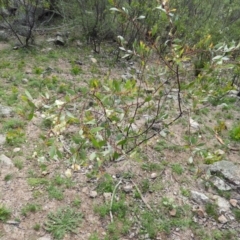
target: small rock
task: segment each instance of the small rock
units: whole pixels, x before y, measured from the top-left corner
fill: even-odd
[[[238,95],[238,91],[236,90],[231,90],[227,93],[232,97],[234,97]]]
[[[120,178],[121,176],[120,172],[119,174],[118,172],[116,175],[116,178]]]
[[[211,181],[216,188],[220,190],[225,191],[231,190],[231,187],[227,184],[220,178],[216,176],[214,176],[211,180]]]
[[[0,39],[5,41],[8,40],[9,36],[7,32],[3,30],[1,30],[0,33]],[[1,15],[3,14],[2,10],[3,11],[2,9],[4,8],[1,8]]]
[[[235,199],[231,199],[229,200],[230,204],[234,207],[237,207],[238,205],[238,201]]]
[[[190,126],[195,129],[199,129],[200,127],[198,123],[191,118],[190,119]]]
[[[46,171],[42,171],[41,175],[42,174],[44,176],[48,175],[50,172]]]
[[[97,60],[95,58],[91,58],[91,60],[93,63],[97,63]]]
[[[156,179],[157,177],[157,173],[152,173],[150,177],[152,179]]]
[[[55,40],[54,38],[54,44],[60,46],[64,46],[66,42],[65,42],[63,37],[58,35],[56,38]]]
[[[78,39],[76,42],[76,45],[80,47],[81,46],[84,44],[80,41]]]
[[[162,124],[157,123],[153,123],[155,124],[152,124],[151,129],[153,129],[155,131],[160,131],[162,128]]]
[[[228,107],[228,104],[224,103],[223,103],[219,105],[218,104],[217,109],[221,109],[225,107]]]
[[[110,202],[112,197],[112,193],[105,192],[107,193],[103,193],[103,194],[105,201],[106,202]]]
[[[237,165],[236,165],[230,161],[223,160],[213,163],[209,168],[210,172],[214,174],[216,173],[222,175],[223,175],[224,178],[232,184],[237,185],[235,186],[240,187],[240,176],[239,171],[240,173],[240,167]]]
[[[54,42],[55,40],[55,38],[49,38],[45,41],[50,42]]]
[[[132,185],[125,185],[123,188],[124,192],[129,193],[132,191],[133,187]]]
[[[96,198],[98,194],[96,191],[91,191],[89,195],[91,199],[92,198]]]
[[[127,75],[126,74],[122,74],[124,75],[121,75],[122,81],[127,81],[128,79]]]
[[[1,154],[0,157],[0,164],[2,164],[10,167],[14,166],[14,165],[11,159],[6,156],[3,154]]]
[[[13,109],[11,107],[5,106],[4,106],[0,104],[0,117],[7,117],[12,116],[13,112]]]
[[[6,141],[6,136],[1,134],[0,135],[0,145],[3,145]]]
[[[225,199],[219,196],[214,196],[215,201],[219,208],[219,211],[220,213],[227,212],[230,210],[230,206],[229,202]]]
[[[88,168],[90,171],[93,167],[93,165],[89,165]]]
[[[44,236],[37,239],[38,240],[51,240],[53,239],[49,236]]]
[[[188,160],[188,164],[191,164],[189,165],[193,164],[193,157],[191,155]]]
[[[228,221],[224,215],[222,215],[218,217],[218,221],[223,224],[227,223]]]
[[[191,191],[192,199],[196,202],[200,204],[204,203],[205,204],[209,202],[210,201],[209,199],[205,194],[197,192],[198,191]]]
[[[21,148],[15,148],[14,147],[13,152],[16,152],[14,153],[21,151]]]
[[[28,83],[28,79],[27,78],[23,78],[22,81],[22,83],[27,84]]]
[[[163,131],[160,131],[160,135],[165,138],[166,136],[167,138],[167,132],[165,130],[161,130]]]
[[[83,193],[88,194],[89,194],[89,189],[87,187],[83,187],[82,190]]]

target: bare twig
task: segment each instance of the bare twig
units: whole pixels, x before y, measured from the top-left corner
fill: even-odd
[[[149,210],[153,211],[149,204],[147,203],[140,190],[136,184],[132,179],[131,181],[135,187],[139,194],[143,202],[147,207]]]
[[[114,199],[116,192],[117,189],[122,182],[122,178],[117,184],[114,189],[112,195],[110,206],[110,214],[111,222],[113,222],[112,208]]]

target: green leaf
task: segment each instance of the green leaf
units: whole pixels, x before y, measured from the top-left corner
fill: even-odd
[[[32,119],[34,115],[34,110],[33,108],[27,116],[27,119],[29,120],[33,120]]]
[[[145,98],[145,102],[148,102],[152,100],[152,96],[148,96]]]
[[[50,149],[50,150],[49,154],[51,158],[55,158],[54,157],[56,154],[56,147],[54,146],[53,145]]]
[[[92,129],[89,131],[93,134],[98,132],[104,129],[103,127],[97,127]]]
[[[89,159],[91,161],[95,159],[97,157],[96,152],[94,152],[90,154]]]
[[[26,90],[25,89],[25,93],[29,100],[33,101],[33,99],[30,93]]]
[[[117,142],[117,146],[122,145],[120,146],[124,146],[127,142],[127,139],[122,139],[124,140],[121,140]]]

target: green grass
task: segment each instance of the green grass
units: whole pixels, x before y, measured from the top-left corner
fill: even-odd
[[[237,125],[236,125],[231,129],[229,133],[232,140],[240,142],[240,124],[239,124]]]
[[[49,198],[52,199],[54,199],[59,200],[59,201],[64,199],[64,197],[63,190],[61,188],[51,185],[47,188]]]
[[[35,231],[39,231],[41,227],[42,226],[38,223],[34,224],[33,228]]]
[[[100,238],[99,238],[97,233],[95,233],[91,234],[91,236],[87,239],[90,240],[100,240]]]
[[[234,209],[233,212],[235,216],[235,218],[239,223],[240,221],[240,209]]]
[[[184,171],[183,166],[182,168],[181,164],[174,164],[170,167],[172,167],[172,171],[177,174],[179,175],[183,175],[182,174]]]
[[[143,179],[140,183],[141,192],[144,194],[148,192],[149,192],[150,188],[150,181],[147,179]]]
[[[25,136],[25,132],[20,129],[12,129],[8,131],[7,130],[6,137],[6,143],[11,146],[19,146],[24,143],[25,143],[26,139]]]
[[[226,240],[224,239],[232,240],[236,240],[237,234],[238,233],[234,230],[221,230],[215,229],[217,230],[207,231],[209,230],[205,228],[201,228],[200,226],[197,226],[197,228],[194,233],[196,234],[197,239],[206,240]]]
[[[163,170],[163,168],[164,168],[162,164],[158,163],[154,163],[148,162],[150,163],[143,163],[141,167],[142,169],[150,172]]]
[[[82,221],[83,215],[75,209],[73,208],[72,208],[67,207],[59,209],[56,213],[52,212],[48,214],[48,219],[45,224],[45,227],[44,227],[46,231],[52,234],[52,235],[55,239],[59,240],[63,239],[66,234],[69,233],[76,233],[76,231]]]
[[[62,175],[57,174],[52,180],[51,183],[52,185],[61,186],[67,186],[65,187],[70,188],[74,186],[75,184],[72,180],[71,178],[67,178],[60,176]]]
[[[94,208],[94,212],[98,214],[100,214],[98,215],[102,218],[106,217],[109,213],[110,209],[110,206],[108,204],[104,204],[102,205],[96,205]]]
[[[40,211],[40,206],[37,204],[33,204],[29,203],[25,205],[21,210],[21,214],[26,217],[28,214],[29,213],[34,213],[38,211],[39,209]]]
[[[98,192],[102,193],[107,192],[113,192],[114,186],[114,182],[111,176],[112,175],[106,174],[105,174],[100,181],[97,188]]]
[[[23,164],[24,164],[22,160],[18,159],[14,160],[14,166],[20,170],[24,169],[23,168]]]
[[[76,65],[74,65],[71,70],[71,73],[74,75],[78,75],[82,73],[83,73],[83,72],[82,68]]]
[[[28,178],[27,181],[30,186],[34,187],[42,185],[48,185],[49,183],[49,181],[47,179],[43,178]]]
[[[81,201],[79,197],[77,197],[73,200],[72,205],[74,207],[80,207],[81,203]]]
[[[207,214],[215,219],[217,219],[218,215],[218,208],[216,204],[211,203],[207,203],[205,207],[205,210]]]
[[[11,216],[11,211],[3,205],[0,205],[0,221],[4,222],[8,220]]]
[[[182,195],[186,197],[190,197],[191,194],[189,190],[183,187],[181,187],[180,190]]]
[[[13,178],[13,174],[8,174],[4,177],[4,181],[9,181]]]
[[[25,124],[26,123],[19,119],[9,119],[3,123],[3,128],[4,130],[15,129],[22,128],[20,129],[24,128]]]

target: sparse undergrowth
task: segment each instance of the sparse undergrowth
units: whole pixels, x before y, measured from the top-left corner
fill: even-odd
[[[217,47],[211,45],[211,36],[202,39],[203,52],[210,52],[215,59],[195,70],[192,61],[188,56],[188,48],[178,39],[172,41],[171,48],[166,47],[167,56],[161,55],[153,43],[135,43],[133,52],[128,47],[122,37],[118,43],[131,60],[120,60],[114,66],[111,60],[111,55],[100,54],[92,55],[90,47],[84,45],[80,49],[70,45],[64,48],[53,46],[49,50],[47,45],[43,46],[43,51],[32,49],[20,49],[12,54],[9,49],[2,51],[3,59],[0,64],[1,74],[0,90],[1,104],[14,107],[14,114],[0,119],[1,133],[7,138],[2,151],[13,160],[15,168],[1,172],[3,202],[8,204],[0,206],[0,219],[3,223],[10,219],[18,222],[25,221],[31,230],[38,231],[40,235],[44,235],[46,230],[55,239],[62,239],[66,236],[72,239],[78,239],[80,235],[92,240],[116,240],[125,238],[140,239],[173,239],[177,235],[189,240],[193,235],[198,240],[238,239],[240,230],[218,229],[218,206],[214,203],[205,204],[204,213],[209,229],[201,223],[202,217],[192,211],[191,189],[199,189],[200,179],[205,183],[203,192],[210,189],[216,194],[228,200],[232,198],[232,191],[219,191],[205,179],[206,173],[200,167],[203,163],[209,165],[230,157],[235,160],[239,155],[238,145],[240,129],[235,119],[239,119],[239,99],[228,94],[233,88],[230,78],[232,65],[221,67],[221,61],[234,45],[221,44]],[[154,10],[161,10],[165,21],[172,25],[172,14],[161,9]],[[20,208],[12,196],[6,190],[9,186],[14,189],[13,196],[23,202]],[[235,207],[232,211],[236,221],[240,221],[240,211]],[[79,56],[84,56],[84,63],[79,65]],[[229,229],[235,222],[228,219]],[[123,76],[123,69],[127,69],[129,75]],[[105,44],[106,52],[111,48]],[[10,217],[21,216],[17,220]],[[200,70],[197,76],[192,73]],[[23,188],[21,194],[16,190]],[[119,16],[124,23],[124,16]],[[118,14],[124,13],[116,10]],[[135,24],[136,19],[130,23]],[[220,52],[224,48],[226,52]]]

